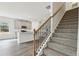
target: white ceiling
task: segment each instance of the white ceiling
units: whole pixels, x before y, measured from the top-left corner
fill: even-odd
[[[46,6],[50,5],[50,2],[0,2],[0,16],[4,16],[7,17],[20,19],[29,20],[36,20],[34,21],[39,20],[40,20],[49,15],[50,15],[49,9],[48,11],[46,8]]]

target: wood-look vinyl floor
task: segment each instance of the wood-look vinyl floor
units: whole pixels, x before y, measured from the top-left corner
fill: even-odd
[[[30,42],[19,44],[18,45],[16,39],[10,39],[8,40],[0,40],[0,56],[33,56],[33,42]]]

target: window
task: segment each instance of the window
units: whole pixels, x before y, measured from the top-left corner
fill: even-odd
[[[0,23],[0,32],[9,32],[9,28],[7,23]]]

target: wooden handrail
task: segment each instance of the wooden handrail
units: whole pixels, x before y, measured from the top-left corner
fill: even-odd
[[[34,31],[36,32],[40,30],[40,28],[42,28],[44,25],[45,24],[49,21],[47,20],[49,20],[57,14],[63,7],[63,4],[57,11],[57,12],[52,15],[54,16],[50,16],[41,26],[36,30]]]

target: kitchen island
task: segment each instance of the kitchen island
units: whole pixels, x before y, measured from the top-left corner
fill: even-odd
[[[33,40],[33,31],[30,31],[22,32],[21,31],[17,33],[17,42],[20,43],[28,42]]]

